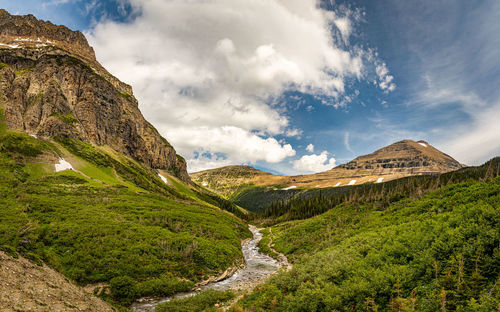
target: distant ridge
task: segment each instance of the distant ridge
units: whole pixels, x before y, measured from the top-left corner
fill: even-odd
[[[430,174],[438,174],[456,170],[464,166],[450,156],[438,150],[425,141],[402,140],[382,148],[370,154],[360,156],[349,162],[338,166],[327,171],[315,174],[294,176],[285,176],[275,175],[261,171],[249,166],[230,166],[193,173],[191,177],[195,182],[221,194],[230,195],[243,188],[254,186],[277,186],[281,188],[310,187],[330,187],[352,185],[367,183],[378,183],[408,176]]]

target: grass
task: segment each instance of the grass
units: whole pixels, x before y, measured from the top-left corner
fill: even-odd
[[[43,261],[79,284],[110,283],[111,297],[122,304],[127,304],[137,297],[166,295],[190,289],[196,282],[220,273],[230,266],[243,261],[240,246],[241,239],[252,236],[245,224],[235,217],[199,199],[195,200],[191,197],[197,194],[175,179],[175,187],[168,186],[153,172],[127,157],[112,154],[86,143],[67,138],[59,139],[57,145],[8,130],[3,127],[0,131],[0,249],[24,255],[36,262]],[[68,170],[54,174],[52,165],[41,163],[45,159],[56,159],[60,155],[70,161],[78,171]]]
[[[278,254],[268,246],[271,241],[270,231],[269,229],[265,229],[261,231],[263,235],[262,239],[258,242],[259,251],[264,253],[270,256],[275,259],[278,259]]]
[[[78,120],[73,114],[69,113],[64,114],[58,113],[54,113],[50,116],[53,116],[59,119],[68,125],[72,125],[73,123],[78,122]]]

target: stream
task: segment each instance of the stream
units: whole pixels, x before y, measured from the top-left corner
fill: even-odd
[[[250,225],[249,230],[253,233],[253,238],[242,243],[242,251],[246,264],[244,268],[238,270],[231,276],[223,280],[198,287],[197,289],[189,292],[179,293],[169,297],[150,299],[143,299],[132,304],[131,309],[135,312],[154,312],[156,306],[161,303],[167,302],[174,299],[179,299],[193,296],[205,290],[211,289],[223,291],[226,290],[238,290],[250,288],[262,282],[279,269],[283,265],[287,264],[285,259],[284,263],[278,261],[265,254],[259,252],[258,243],[262,238],[262,234],[259,229],[254,226]]]

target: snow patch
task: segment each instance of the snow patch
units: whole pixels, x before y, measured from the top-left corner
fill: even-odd
[[[203,182],[202,185],[203,186],[205,187],[209,185],[208,184],[207,182]]]
[[[38,137],[34,134],[29,134],[29,136],[30,136],[37,139]]]
[[[424,147],[426,147],[428,146],[424,143],[420,142],[417,143]]]
[[[339,182],[333,186],[336,187],[340,185],[341,183],[342,182]]]
[[[381,183],[382,182],[384,178],[378,178],[376,182],[377,183]]]
[[[168,181],[166,177],[165,177],[159,173],[158,174],[158,175],[162,181],[166,184],[168,184]]]
[[[356,182],[356,180],[352,180],[347,184],[350,185],[354,185]]]
[[[66,170],[73,170],[73,168],[71,164],[62,158],[60,158],[59,161],[59,163],[55,164],[55,171],[58,172]]]
[[[12,45],[1,43],[0,42],[0,46],[10,47],[11,48],[17,48],[20,46],[18,45]]]
[[[289,187],[281,189],[282,190],[288,190],[297,188],[297,186],[289,186]]]

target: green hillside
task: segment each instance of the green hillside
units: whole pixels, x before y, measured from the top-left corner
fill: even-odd
[[[251,236],[245,223],[225,209],[245,217],[245,212],[231,203],[199,188],[188,185],[168,175],[168,184],[164,183],[156,173],[128,157],[112,152],[104,147],[97,147],[80,141],[59,137],[54,141],[37,139],[22,133],[6,130],[4,124],[0,123],[0,249],[15,255],[19,253],[38,263],[43,261],[79,284],[105,283],[110,285],[112,298],[126,305],[133,299],[144,296],[165,295],[189,289],[197,282],[223,271],[230,266],[243,261],[240,246],[241,239]],[[67,170],[55,173],[53,164],[60,156],[69,161],[76,170]]]
[[[453,311],[497,311],[500,306],[500,178],[489,178],[482,182],[471,179],[467,182],[440,187],[429,194],[415,200],[403,196],[386,207],[374,201],[342,203],[322,214],[305,220],[283,222],[272,227],[272,239],[277,250],[286,254],[294,263],[293,269],[273,277],[270,281],[242,300],[234,307],[235,311]],[[486,172],[492,168],[491,163],[486,165]]]

